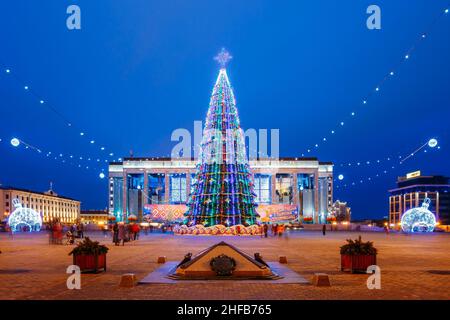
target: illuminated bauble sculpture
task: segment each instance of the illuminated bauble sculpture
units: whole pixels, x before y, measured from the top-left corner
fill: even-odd
[[[438,142],[436,139],[433,138],[429,140],[428,145],[429,147],[433,148],[437,146]]]
[[[433,232],[434,228],[436,224],[436,220],[435,216],[432,212],[428,210],[430,203],[431,202],[429,198],[425,198],[423,203],[421,207],[412,208],[404,213],[401,220],[401,227],[404,232]]]
[[[24,208],[20,202],[16,197],[12,202],[15,208],[15,209],[8,219],[8,224],[13,232],[22,231],[22,227],[26,227],[28,231],[40,231],[42,224],[42,219],[40,214],[34,210],[29,208]]]

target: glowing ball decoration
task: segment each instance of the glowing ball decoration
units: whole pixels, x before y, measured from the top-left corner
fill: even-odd
[[[17,147],[20,145],[20,140],[16,138],[12,138],[10,142],[12,146]]]
[[[34,210],[29,208],[24,208],[20,202],[17,198],[12,200],[15,209],[10,216],[8,220],[8,224],[14,232],[22,231],[24,227],[30,232],[35,231],[40,231],[42,224],[42,219],[40,214]]]
[[[428,145],[429,147],[433,148],[437,146],[438,142],[436,139],[433,138],[429,140]]]
[[[408,233],[421,232],[433,232],[434,228],[436,224],[436,220],[435,216],[432,212],[428,210],[430,203],[431,202],[429,198],[425,198],[423,203],[421,207],[412,208],[404,213],[401,219],[401,227],[403,231]]]
[[[104,179],[105,177],[105,175],[102,171],[99,175],[100,180],[101,179]]]
[[[341,173],[338,177],[339,180],[343,180],[344,178],[344,177]]]

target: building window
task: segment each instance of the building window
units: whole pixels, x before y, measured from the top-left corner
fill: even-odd
[[[186,174],[179,174],[175,173],[177,174],[171,174],[169,175],[170,187],[170,203],[175,204],[181,204],[186,202]]]
[[[287,204],[293,204],[293,178],[291,174],[276,174],[276,195],[278,203]]]
[[[254,190],[257,196],[256,197],[255,202],[263,204],[267,204],[271,203],[271,176],[266,174],[255,174],[254,177]]]
[[[148,193],[149,197],[148,202],[150,204],[160,204],[164,203],[165,199],[165,174],[163,173],[153,173],[148,175]]]
[[[306,216],[314,216],[315,210],[315,196],[314,192],[315,192],[314,188],[315,178],[314,174],[299,174],[297,175],[299,198],[300,214]]]

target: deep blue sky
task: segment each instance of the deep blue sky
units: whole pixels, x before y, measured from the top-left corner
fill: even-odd
[[[204,120],[218,68],[212,58],[224,45],[234,57],[227,70],[234,87],[243,128],[280,128],[281,156],[299,156],[352,111],[358,115],[324,145],[314,151],[313,155],[324,161],[343,162],[363,161],[408,153],[433,136],[439,140],[442,149],[417,156],[376,181],[336,191],[335,198],[349,201],[355,218],[383,216],[387,214],[387,190],[395,185],[396,177],[420,168],[423,173],[449,175],[450,63],[450,14],[443,18],[392,79],[386,83],[365,108],[359,103],[399,61],[428,25],[442,12],[448,1],[361,1],[197,1],[101,0],[95,1],[17,0],[0,3],[0,139],[0,184],[45,191],[52,180],[56,192],[82,200],[84,209],[104,208],[107,204],[107,181],[98,179],[99,169],[83,169],[48,159],[30,150],[10,147],[9,140],[16,136],[45,150],[97,157],[101,155],[99,143],[123,158],[133,149],[135,156],[161,156],[169,154],[174,143],[170,142],[171,131],[180,127],[192,130],[193,120]],[[77,129],[68,129],[56,115],[42,106],[4,73],[6,66],[74,123]],[[379,173],[384,166],[364,166],[358,169],[337,167],[335,172],[344,174],[348,182]],[[77,3],[82,9],[82,31],[69,31],[66,27],[66,7]],[[382,8],[382,30],[369,31],[366,27],[366,7],[375,3]],[[77,134],[81,129],[89,135],[82,138]],[[92,137],[97,141],[94,146],[86,142]]]

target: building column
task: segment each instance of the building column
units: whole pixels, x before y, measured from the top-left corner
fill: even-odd
[[[298,196],[298,184],[297,173],[292,173],[293,177],[292,182],[293,180],[293,204],[297,206],[297,210],[298,208],[298,203],[299,205]]]
[[[122,221],[126,219],[127,215],[128,207],[127,198],[128,193],[127,178],[127,173],[124,169],[123,174],[123,184],[122,188],[123,192],[122,211],[121,215]]]
[[[318,173],[318,169],[314,174],[314,220],[316,224],[319,223],[319,185]]]
[[[143,201],[143,205],[148,204],[149,202],[148,195],[149,197],[148,190],[148,172],[146,171],[144,171],[144,180],[143,195],[144,199]]]
[[[273,173],[271,176],[271,195],[272,199],[271,203],[273,204],[277,204],[279,202],[276,193],[276,173]]]
[[[188,170],[186,173],[186,199],[188,200],[190,194],[191,178],[191,174]]]
[[[169,173],[167,172],[165,172],[165,197],[164,202],[165,204],[169,204],[170,195],[169,194],[170,189],[169,186]]]
[[[439,192],[436,192],[436,204],[435,206],[436,218],[437,223],[439,220],[439,210],[440,212],[439,207]]]

